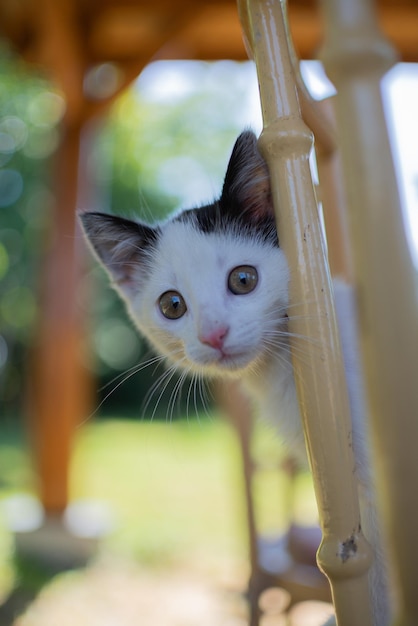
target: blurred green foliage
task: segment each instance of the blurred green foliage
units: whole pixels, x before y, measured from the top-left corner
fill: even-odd
[[[251,97],[249,87],[249,66],[225,61],[213,64],[160,62],[147,67],[136,83],[118,100],[104,120],[97,121],[87,129],[82,158],[88,173],[89,188],[85,198],[80,199],[80,207],[135,216],[150,222],[160,219],[181,206],[197,205],[211,200],[219,194],[229,154],[236,136],[251,121]],[[0,47],[0,415],[20,413],[25,383],[27,357],[39,314],[37,296],[42,255],[50,213],[54,200],[49,178],[51,159],[59,141],[59,124],[65,109],[65,101],[43,77],[34,75],[5,48]],[[99,388],[140,361],[146,350],[116,297],[109,288],[103,272],[93,264],[86,291],[90,294],[84,306],[91,312],[90,330],[93,358],[89,362],[98,378]],[[141,400],[155,375],[152,367],[142,373],[131,377],[106,399],[102,409],[140,412]],[[102,399],[115,387],[116,383],[103,390]]]
[[[62,99],[43,78],[31,75],[23,65],[13,58],[5,47],[0,47],[0,396],[1,400],[0,415],[18,406],[21,398],[26,357],[37,315],[37,275],[39,270],[43,238],[53,198],[48,183],[48,168],[49,160],[59,142],[59,131],[58,127],[64,104]]]

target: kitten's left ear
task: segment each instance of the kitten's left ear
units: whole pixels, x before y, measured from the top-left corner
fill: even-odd
[[[79,215],[86,237],[99,261],[103,264],[112,279],[114,286],[125,295],[130,296],[138,287],[147,267],[147,259],[158,238],[158,230],[142,224],[116,216],[97,212],[87,212]]]
[[[245,131],[236,140],[228,166],[220,201],[222,207],[244,215],[255,221],[265,219],[267,215],[274,216],[271,194],[270,179],[267,165],[260,153],[257,144],[257,139],[254,133],[250,131]]]

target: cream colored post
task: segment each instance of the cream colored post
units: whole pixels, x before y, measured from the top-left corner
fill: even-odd
[[[291,312],[289,324],[295,374],[323,535],[323,539],[318,554],[319,565],[330,580],[339,626],[366,626],[372,623],[368,589],[367,573],[371,562],[371,551],[360,530],[360,518],[350,432],[350,422],[347,395],[330,285],[330,280],[309,164],[309,157],[313,143],[312,134],[301,119],[296,84],[287,42],[283,4],[277,0],[249,0],[240,4],[241,16],[258,70],[264,127],[259,144],[269,166],[281,245],[287,257],[291,271],[290,292]]]
[[[315,147],[320,184],[320,199],[322,204],[327,240],[328,260],[332,276],[341,278],[351,284],[352,280],[352,266],[347,229],[346,202],[343,186],[341,156],[337,147],[335,115],[333,108],[333,97],[318,101],[313,98],[305,86],[300,70],[300,66],[289,31],[287,32],[289,51],[297,85],[302,119],[315,135]]]
[[[306,124],[313,132],[315,139],[315,147],[320,184],[320,198],[322,205],[327,238],[328,260],[332,276],[342,278],[348,283],[352,283],[351,255],[349,251],[349,243],[347,234],[346,203],[343,187],[341,157],[337,145],[335,116],[333,108],[333,97],[320,101],[315,100],[308,91],[301,75],[299,61],[294,50],[289,30],[288,33],[289,50],[297,85],[302,118]]]
[[[359,310],[360,335],[369,402],[378,481],[385,522],[391,547],[400,603],[400,611],[396,624],[406,626],[418,625],[418,540],[418,500],[417,496],[418,474],[418,285],[405,234],[381,96],[381,79],[396,60],[396,55],[377,29],[373,3],[369,0],[321,0],[325,23],[325,40],[322,56],[327,73],[337,88],[336,110],[348,197],[351,236]]]
[[[343,183],[341,155],[337,147],[329,151],[317,147],[316,152],[320,186],[320,197],[322,204],[328,247],[328,259],[332,276],[340,278],[352,285],[353,279],[353,273],[351,253],[349,245],[347,218],[347,206],[346,195]],[[335,128],[335,117],[333,107],[334,96],[316,103],[322,113],[324,121],[327,121],[330,128]]]

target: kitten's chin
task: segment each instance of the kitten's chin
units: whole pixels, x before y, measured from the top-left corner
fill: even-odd
[[[217,362],[217,366],[223,369],[229,370],[233,372],[236,371],[241,372],[239,371],[245,370],[253,363],[253,359],[249,357],[247,353],[233,355],[223,354]]]

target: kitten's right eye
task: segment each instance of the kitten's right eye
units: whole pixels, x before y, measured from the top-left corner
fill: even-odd
[[[173,320],[181,318],[185,313],[187,311],[187,307],[184,299],[180,293],[176,291],[167,291],[160,297],[159,302],[159,307],[162,314],[168,319]]]

